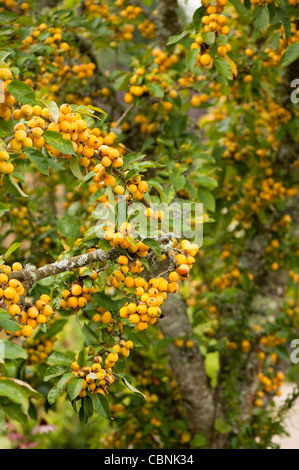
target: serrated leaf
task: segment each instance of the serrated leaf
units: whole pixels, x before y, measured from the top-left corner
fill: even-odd
[[[18,17],[18,15],[16,13],[12,12],[2,12],[4,11],[0,12],[0,24],[6,24],[10,22],[15,21]]]
[[[143,243],[149,246],[154,253],[160,258],[161,258],[162,254],[160,245],[159,244],[156,240],[150,238],[146,238],[142,240]]]
[[[233,79],[233,72],[231,66],[227,60],[225,58],[221,57],[218,57],[214,59],[214,63],[215,67],[219,74],[225,77],[226,79],[231,80]]]
[[[240,16],[245,22],[250,23],[250,10],[249,10],[238,0],[229,0],[230,2],[235,8]]]
[[[67,366],[71,364],[72,361],[71,361],[70,357],[65,354],[65,353],[58,351],[54,351],[48,358],[49,365],[50,364],[63,365]]]
[[[20,187],[12,175],[11,173],[8,177],[10,182],[11,182],[11,183],[23,197],[29,197]]]
[[[4,359],[14,360],[17,359],[27,359],[28,355],[26,351],[20,346],[17,344],[10,341],[4,341]]]
[[[57,150],[58,150],[62,153],[68,155],[76,155],[76,153],[70,140],[64,139],[62,135],[58,132],[52,131],[47,131],[43,133],[43,136],[46,142]]]
[[[6,252],[4,255],[4,259],[8,258],[10,255],[22,245],[22,241],[21,243],[13,243],[10,247]]]
[[[132,392],[140,394],[144,397],[145,400],[146,398],[146,397],[141,391],[137,389],[128,382],[125,378],[126,377],[122,377],[122,380],[123,382]]]
[[[11,401],[18,404],[21,408],[22,412],[26,414],[29,406],[29,401],[27,396],[24,390],[16,384],[7,378],[0,378],[0,397],[6,397]]]
[[[163,87],[159,84],[154,82],[150,83],[146,83],[148,84],[146,85],[151,95],[158,98],[163,98],[164,96],[164,91]]]
[[[32,162],[41,173],[48,176],[49,174],[48,161],[44,154],[39,150],[34,148],[27,148],[23,150],[23,153],[27,155],[29,157]]]
[[[185,30],[180,33],[181,34],[175,35],[170,36],[168,40],[166,45],[168,46],[177,43],[187,35],[191,32],[186,30]]]
[[[82,174],[78,156],[73,156],[70,160],[70,168],[72,172],[75,177],[81,180],[83,180],[83,174]]]
[[[293,62],[299,58],[299,44],[298,42],[288,46],[285,52],[282,57],[281,62],[280,61],[281,66],[286,67],[293,63]]]
[[[258,5],[253,11],[252,21],[255,28],[256,29],[262,32],[268,27],[270,19],[270,16],[269,11],[267,6],[264,6]]]
[[[199,49],[191,49],[187,54],[185,61],[186,66],[188,70],[193,70],[196,64],[198,55],[199,53]]]
[[[49,111],[50,116],[55,123],[57,123],[60,115],[59,109],[57,105],[54,101],[47,99],[38,99],[37,101],[42,103],[42,105],[46,107]]]
[[[108,401],[107,400],[102,394],[99,393],[94,396],[94,407],[97,413],[101,416],[105,418],[111,418],[111,413]]]
[[[5,310],[1,308],[0,311],[0,328],[3,328],[13,333],[18,331],[20,330],[20,326],[15,322],[17,321],[12,320],[10,316]]]
[[[8,86],[8,90],[20,103],[24,104],[28,104],[34,106],[35,104],[35,94],[32,88],[22,82],[17,80],[13,80]]]
[[[68,383],[67,388],[67,392],[69,396],[71,401],[72,401],[78,396],[81,391],[83,385],[84,379],[80,379],[79,377],[75,377]]]
[[[45,373],[44,380],[44,381],[48,381],[51,380],[51,379],[63,374],[65,372],[66,368],[65,366],[59,365],[54,365],[47,368],[47,369]]]

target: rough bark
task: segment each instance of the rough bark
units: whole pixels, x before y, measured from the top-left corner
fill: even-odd
[[[207,378],[203,357],[196,343],[191,349],[183,348],[179,348],[173,343],[169,343],[168,350],[170,364],[177,380],[188,419],[190,428],[193,433],[202,433],[209,439],[212,430],[214,410],[214,405],[212,393]],[[186,305],[182,298],[178,295],[173,295],[168,298],[163,306],[163,313],[164,317],[159,321],[159,325],[165,337],[170,337],[174,340],[180,337],[192,337],[192,329],[186,311]]]

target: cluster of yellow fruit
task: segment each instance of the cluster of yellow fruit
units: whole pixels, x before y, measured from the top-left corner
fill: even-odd
[[[32,336],[34,329],[38,327],[38,325],[49,323],[53,314],[53,310],[50,304],[50,297],[46,294],[42,294],[38,300],[34,303],[30,304],[26,303],[22,308],[18,305],[14,305],[9,307],[8,311],[12,317],[14,317],[19,324],[21,328],[20,330],[14,333],[6,331],[8,334],[12,334],[16,337],[22,337],[28,338]]]
[[[286,338],[281,338],[279,337],[275,334],[271,335],[263,336],[260,340],[260,342],[263,347],[270,348],[278,346],[283,344],[286,342]]]
[[[137,18],[142,12],[142,8],[138,6],[130,5],[126,6],[121,12],[121,17],[125,18],[129,20],[133,20]],[[116,5],[119,6],[121,5]]]
[[[203,29],[196,36],[194,41],[191,45],[191,50],[198,49],[199,51],[196,64],[198,66],[210,66],[212,62],[212,58],[209,52],[209,47],[202,36],[202,32],[207,33],[214,32],[216,35],[216,43],[219,33],[225,36],[229,34],[230,30],[229,26],[227,24],[227,17],[222,14],[224,7],[227,3],[227,0],[218,0],[215,2],[211,2],[207,1],[203,2],[203,6],[207,8],[206,13],[202,18]],[[231,51],[231,45],[228,43],[218,45],[217,50],[218,56],[225,57],[227,53]]]
[[[49,355],[51,354],[55,340],[55,337],[48,338],[45,334],[37,338],[31,338],[26,341],[25,345],[25,349],[28,354],[28,358],[27,362],[29,365],[40,364],[46,362]]]
[[[119,227],[117,231],[115,230],[113,225],[111,223],[105,230],[105,235],[104,236],[105,240],[109,241],[112,247],[121,247],[127,250],[131,253],[136,253],[138,257],[143,257],[147,255],[149,247],[141,241],[137,242],[133,239],[132,239],[131,235],[134,229],[133,224],[127,222],[123,222]]]
[[[15,279],[10,275],[14,272],[19,271],[22,267],[21,263],[15,262],[17,263],[13,263],[12,267],[4,264],[0,265],[0,307],[6,309],[10,315],[14,317],[15,315],[20,313],[21,309],[18,304],[19,304],[20,298],[25,292],[24,288],[22,284],[19,280]]]
[[[145,134],[154,132],[157,128],[157,123],[155,122],[149,123],[148,117],[142,114],[137,114],[134,119],[136,124],[140,125],[139,126],[140,132]]]
[[[191,101],[191,105],[194,107],[199,107],[202,103],[206,103],[208,101],[209,97],[206,93],[202,93],[201,95],[195,94],[192,96]]]
[[[155,26],[154,22],[149,19],[146,19],[146,20],[138,25],[138,29],[143,37],[150,40],[150,39],[154,39],[156,36]]]
[[[0,181],[2,177],[2,175],[8,175],[14,172],[14,166],[9,160],[10,157],[8,152],[4,150],[1,150],[0,153]]]
[[[93,77],[96,68],[96,64],[90,61],[87,56],[78,51],[77,47],[70,44],[62,40],[62,28],[49,26],[45,23],[42,23],[33,29],[29,36],[22,40],[22,49],[29,52],[31,47],[35,47],[40,44],[45,44],[49,46],[56,46],[49,57],[37,57],[37,69],[33,80],[31,71],[25,72],[22,78],[27,85],[37,89],[49,87],[50,92],[48,98],[58,102],[61,94],[73,78],[81,80],[83,84],[87,84],[87,79]],[[91,104],[88,96],[88,102],[85,103],[85,99],[80,96],[80,94],[72,94],[73,98],[72,102],[79,104]],[[48,69],[55,67],[54,71]]]
[[[260,407],[264,405],[262,399],[264,396],[264,392],[269,393],[274,391],[277,396],[281,396],[281,392],[280,388],[283,382],[285,376],[283,372],[279,371],[274,375],[274,370],[272,367],[268,367],[268,373],[270,374],[271,378],[261,372],[258,373],[258,378],[261,383],[263,387],[263,391],[261,390],[257,391],[257,398],[254,402],[255,406]]]
[[[0,117],[5,121],[9,121],[13,107],[15,103],[15,98],[10,94],[8,90],[8,86],[11,82],[13,77],[10,69],[7,64],[3,63],[4,67],[0,69],[0,78],[1,82],[0,91]]]
[[[87,123],[78,112],[72,112],[71,106],[66,103],[59,107],[60,114],[57,123],[52,120],[48,108],[42,108],[38,106],[23,105],[20,109],[14,111],[13,116],[15,120],[25,119],[27,123],[18,123],[15,127],[15,135],[8,147],[13,150],[21,152],[23,147],[31,147],[40,148],[45,147],[49,153],[57,158],[63,157],[67,159],[71,158],[73,154],[64,154],[45,141],[43,134],[46,131],[51,131],[58,132],[62,135],[63,139],[70,141],[76,154],[80,156],[80,165],[85,168],[94,169],[94,165],[101,159],[101,163],[105,168],[111,165],[115,168],[122,166],[123,161],[118,150],[114,148],[110,147],[114,142],[117,136],[112,132],[104,132],[103,134],[99,128],[88,128]],[[25,158],[25,156],[21,154],[21,158]]]
[[[253,150],[252,146],[248,145],[244,140],[248,137],[244,131],[241,146],[239,140],[234,133],[228,133],[223,140],[223,145],[225,145],[226,149],[223,154],[223,158],[230,160],[241,161],[246,161],[250,156],[250,150]]]
[[[112,373],[112,369],[118,360],[119,358],[119,354],[126,358],[128,357],[133,346],[133,342],[121,340],[119,344],[115,344],[112,348],[114,352],[105,351],[102,355],[98,354],[87,362],[91,364],[83,367],[80,367],[77,361],[78,359],[78,355],[76,355],[74,360],[71,365],[74,375],[82,379],[84,379],[81,391],[79,395],[80,398],[84,398],[87,395],[87,388],[91,394],[96,394],[100,393],[104,395],[108,393],[107,387],[113,383],[115,379]],[[86,348],[88,354],[89,354],[90,347]]]
[[[236,286],[241,284],[241,275],[240,270],[236,268],[228,272],[224,272],[221,276],[213,278],[212,285],[213,289],[215,287],[221,289],[219,290],[223,290],[231,286]]]
[[[252,4],[254,8],[255,7],[259,5],[264,6],[265,6],[275,1],[276,0],[250,0],[251,6]]]
[[[295,43],[299,42],[299,32],[297,24],[297,20],[295,18],[291,18],[291,32],[290,36],[287,41],[285,36],[285,32],[283,27],[280,28],[280,32],[281,36],[279,39],[279,44],[276,50],[268,46],[265,50],[265,53],[269,56],[262,61],[264,67],[274,67],[278,65],[280,61],[288,46]],[[298,5],[293,5],[296,6]]]
[[[272,146],[276,151],[279,146],[279,141],[277,140],[275,135],[278,128],[282,123],[287,124],[292,117],[291,113],[284,107],[279,104],[269,97],[266,97],[266,103],[264,99],[258,99],[254,100],[253,104],[253,108],[259,117],[255,122],[255,133],[258,135],[266,135],[267,140]]]
[[[163,73],[170,69],[173,65],[177,63],[182,55],[184,54],[184,50],[182,46],[178,45],[171,54],[161,50],[160,48],[154,48],[152,52],[152,54],[154,58],[153,62],[158,66],[158,71]]]
[[[81,308],[84,308],[88,302],[92,302],[93,300],[91,296],[92,293],[96,292],[97,289],[94,287],[89,288],[83,285],[83,281],[79,279],[72,284],[69,289],[64,289],[62,293],[62,298],[61,302],[60,307],[66,310],[72,309],[74,314]],[[98,275],[94,269],[92,273],[94,274],[87,276],[93,280],[97,279]],[[80,268],[79,273],[81,276],[84,272],[84,268]]]

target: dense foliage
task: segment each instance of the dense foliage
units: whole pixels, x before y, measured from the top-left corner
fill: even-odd
[[[10,447],[163,448],[266,448],[275,446],[273,436],[284,434],[283,418],[299,394],[297,388],[280,408],[275,401],[290,365],[291,341],[298,336],[299,317],[298,290],[299,277],[298,208],[298,136],[299,22],[297,0],[204,0],[188,23],[175,0],[145,1],[108,0],[23,2],[6,0],[0,3],[0,251],[0,374],[0,427]],[[203,203],[203,213],[191,211],[183,223],[199,233],[203,225],[203,241],[179,234],[177,222],[183,207],[197,208]],[[168,207],[175,207],[170,221]]]

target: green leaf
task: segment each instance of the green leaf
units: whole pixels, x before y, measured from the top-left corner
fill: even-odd
[[[11,360],[20,359],[27,359],[28,355],[27,353],[22,347],[17,344],[10,341],[4,341],[4,358],[7,359]]]
[[[45,373],[44,380],[44,381],[48,381],[51,380],[51,379],[63,374],[65,372],[66,368],[65,366],[59,365],[54,365],[47,368],[47,369]]]
[[[11,401],[18,404],[21,408],[22,412],[26,414],[29,406],[29,401],[27,396],[25,392],[23,389],[13,382],[7,378],[3,379],[0,379],[0,397],[6,397]]]
[[[93,294],[92,295],[92,299],[93,298],[97,305],[99,305],[109,311],[119,311],[120,308],[125,304],[128,299],[126,298],[115,300],[112,299],[107,295],[101,292],[97,292]]]
[[[148,180],[147,183],[152,186],[158,191],[162,198],[163,198],[163,194],[164,190],[162,186],[157,182],[154,180]]]
[[[162,86],[160,84],[153,82],[152,83],[148,82],[147,85],[146,85],[151,95],[158,98],[163,98],[164,96],[164,90]]]
[[[210,190],[213,190],[216,186],[217,188],[217,181],[213,178],[206,175],[197,175],[197,178],[196,176],[195,181],[201,185],[201,186]]]
[[[10,22],[15,21],[18,17],[18,15],[16,13],[12,12],[0,12],[0,24],[6,24]]]
[[[258,30],[262,32],[263,31],[268,27],[270,19],[270,16],[269,11],[267,6],[263,6],[259,5],[253,10],[253,15],[252,19],[254,27]]]
[[[12,320],[10,316],[5,310],[1,308],[0,311],[0,328],[3,328],[13,333],[18,331],[20,330],[20,326],[13,320]]]
[[[199,201],[203,203],[204,209],[213,212],[215,212],[215,199],[211,192],[207,190],[202,188],[198,188],[198,195]]]
[[[11,183],[23,197],[29,197],[20,187],[12,175],[11,173],[8,177],[10,182],[11,182]]]
[[[68,155],[76,155],[76,153],[70,140],[64,139],[62,135],[58,132],[52,131],[47,131],[43,133],[43,136],[46,142],[57,150],[58,150],[62,153]]]
[[[54,351],[48,358],[48,362],[51,364],[63,365],[67,366],[71,364],[72,361],[71,361],[70,357],[65,354],[65,353],[57,351]]]
[[[287,12],[284,8],[276,7],[276,12],[281,21],[282,24],[284,28],[286,39],[288,41],[290,37],[291,33],[291,25],[290,18]]]
[[[235,8],[240,16],[245,22],[250,23],[250,10],[249,10],[238,0],[229,0],[230,2]]]
[[[172,172],[170,175],[170,180],[171,182],[174,186],[177,191],[181,190],[185,186],[186,180],[185,176],[177,172]]]
[[[50,405],[52,405],[57,399],[61,394],[67,382],[72,378],[74,378],[74,374],[72,373],[67,373],[62,376],[57,385],[52,388],[48,393],[47,398]]]
[[[97,413],[101,416],[105,418],[111,418],[111,413],[108,401],[107,400],[102,394],[99,393],[94,396],[94,406]]]
[[[293,63],[293,62],[299,58],[299,44],[298,42],[290,45],[289,45],[282,57],[281,62],[281,66],[286,67]]]
[[[34,106],[36,102],[35,99],[35,94],[32,88],[22,82],[17,80],[13,80],[8,86],[8,90],[20,103],[27,104]]]
[[[125,377],[121,376],[123,377],[121,377],[123,382],[132,392],[137,393],[142,395],[145,400],[146,398],[146,396],[140,391],[133,386],[127,381]]]
[[[140,153],[128,153],[123,159],[123,167],[124,169],[129,165],[143,159],[144,157],[144,155]]]
[[[28,397],[38,398],[42,397],[42,394],[36,390],[30,385],[28,383],[18,379],[14,378],[12,378],[8,379],[10,380],[22,388],[22,390],[26,393]]]
[[[86,396],[83,400],[83,404],[85,413],[87,417],[88,418],[92,417],[94,409],[93,404],[93,400],[88,396]]]
[[[65,216],[57,221],[57,227],[61,234],[66,237],[71,236],[75,238],[79,237],[80,235],[80,228],[78,224],[74,223],[74,218],[69,216]]]
[[[214,59],[214,63],[215,67],[219,74],[225,77],[226,79],[231,80],[233,79],[233,72],[231,67],[227,60],[224,60],[226,59],[222,57],[218,57]]]
[[[86,348],[83,348],[80,352],[78,356],[77,362],[80,367],[84,367],[86,359]]]
[[[192,440],[190,444],[190,448],[194,449],[199,448],[200,448],[206,445],[207,441],[206,436],[205,436],[202,434],[196,434]]]
[[[49,391],[47,395],[47,399],[49,404],[52,405],[57,399],[61,394],[62,393],[58,390],[57,386],[53,386]]]
[[[44,154],[39,150],[34,148],[27,148],[23,150],[23,153],[27,155],[29,157],[32,162],[41,173],[48,176],[49,174],[48,161]]]
[[[224,434],[228,433],[232,430],[232,426],[222,420],[223,419],[217,418],[215,421],[215,430],[219,432]]]
[[[39,102],[49,110],[49,112],[50,116],[55,123],[57,123],[59,118],[60,112],[59,114],[59,109],[57,105],[54,101],[47,99],[38,99],[37,101]]]
[[[150,238],[146,238],[142,240],[142,242],[149,246],[154,253],[160,258],[161,258],[162,254],[160,245],[159,244],[156,240]]]
[[[83,180],[83,174],[82,174],[78,156],[73,156],[70,160],[70,168],[72,172],[75,177],[81,180]]]
[[[10,247],[6,252],[4,255],[4,259],[8,258],[10,255],[22,245],[22,241],[21,243],[13,243]]]
[[[193,21],[194,27],[195,27],[198,32],[199,30],[201,25],[201,21],[203,17],[206,13],[206,9],[204,6],[200,6],[202,7],[197,8],[194,13],[193,16]]]
[[[83,385],[84,379],[81,379],[77,377],[75,377],[68,383],[67,387],[67,391],[71,401],[72,401],[78,396],[81,391]]]
[[[193,49],[189,51],[186,56],[185,63],[188,70],[193,70],[196,64],[197,58],[199,53],[199,49]]]
[[[56,321],[52,324],[50,326],[47,332],[47,337],[50,338],[54,336],[60,331],[61,331],[64,326],[67,322],[67,320],[65,320],[61,319]]]
[[[191,32],[186,30],[185,30],[180,33],[181,34],[175,35],[170,36],[168,40],[166,45],[168,46],[177,43],[187,35]]]

